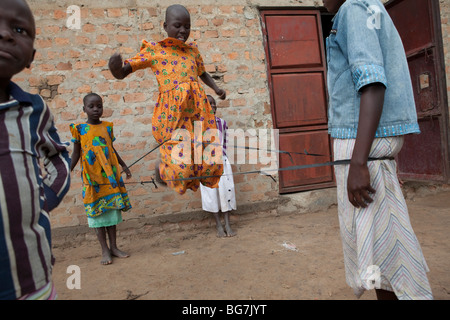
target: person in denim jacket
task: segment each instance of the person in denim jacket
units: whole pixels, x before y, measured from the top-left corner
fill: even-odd
[[[379,0],[323,0],[325,6],[329,12],[336,13],[331,32],[327,40],[327,50],[329,106],[329,133],[333,139],[334,160],[350,159],[350,165],[335,166],[338,200],[338,212],[344,251],[344,259],[347,282],[358,298],[365,290],[376,289],[378,299],[433,299],[426,272],[429,270],[410,222],[406,205],[397,176],[395,157],[401,149],[405,135],[420,133],[409,70],[402,41],[387,11]]]

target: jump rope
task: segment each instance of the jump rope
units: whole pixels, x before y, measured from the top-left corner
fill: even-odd
[[[271,178],[275,182],[276,182],[275,178],[268,172],[290,171],[329,166],[333,166],[350,164],[350,159],[329,161],[323,163],[319,163],[303,165],[295,165],[281,168],[262,170],[244,171],[234,172],[229,174],[217,175],[201,176],[181,178],[168,180],[163,180],[166,182],[183,181],[198,180],[210,178],[219,177],[230,175],[260,174]],[[235,144],[234,148],[237,149],[253,150],[278,153],[288,155],[292,163],[294,162],[292,155],[300,155],[316,157],[332,157],[328,155],[309,153],[305,148],[304,152],[298,152],[279,150],[266,149],[246,146],[236,146]],[[130,165],[126,167],[128,170],[170,140],[166,140],[158,145],[142,156]],[[159,187],[153,177],[150,181],[128,182],[123,184],[139,184],[143,185],[148,184],[153,184],[156,190]],[[368,161],[394,160],[396,158],[387,156],[378,158],[369,157]],[[205,142],[193,141],[196,146],[201,144],[205,147]],[[212,142],[207,145],[222,146],[221,144]],[[96,184],[96,186],[108,185],[110,184]],[[93,184],[84,184],[88,186]]]

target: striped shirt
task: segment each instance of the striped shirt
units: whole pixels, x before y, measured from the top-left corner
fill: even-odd
[[[56,130],[50,110],[40,96],[28,94],[12,82],[9,85],[10,101],[0,104],[0,299],[15,299],[34,292],[51,281],[51,270],[53,261],[51,251],[51,236],[49,212],[57,206],[70,188],[70,160],[68,156],[67,144],[61,142]],[[41,168],[45,169],[46,174],[42,177]]]

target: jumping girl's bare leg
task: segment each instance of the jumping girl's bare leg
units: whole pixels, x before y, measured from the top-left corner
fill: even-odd
[[[156,182],[157,182],[162,185],[167,186],[167,183],[161,178],[160,171],[160,167],[161,161],[159,157],[155,165],[155,178]]]

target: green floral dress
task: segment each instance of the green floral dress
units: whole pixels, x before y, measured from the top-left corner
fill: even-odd
[[[128,211],[132,207],[121,175],[119,162],[113,147],[113,142],[115,139],[113,131],[113,123],[104,121],[102,123],[95,125],[85,123],[77,124],[71,124],[70,128],[72,135],[72,143],[81,143],[80,163],[82,171],[81,176],[84,185],[82,192],[83,200],[87,216],[91,218],[99,216],[111,210]]]

